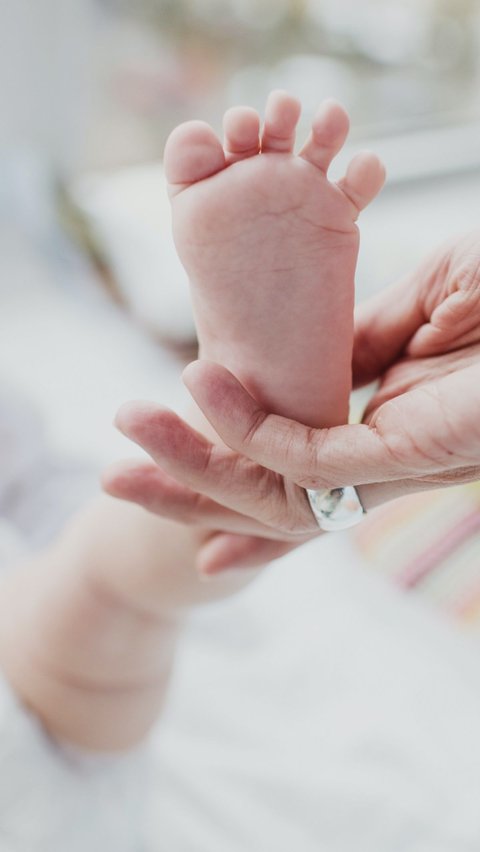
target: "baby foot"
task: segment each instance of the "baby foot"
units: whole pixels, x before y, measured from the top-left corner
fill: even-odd
[[[359,237],[355,221],[360,211],[376,196],[384,181],[384,169],[374,155],[364,152],[353,159],[341,181],[330,183],[325,173],[344,142],[350,125],[345,111],[334,101],[325,101],[314,119],[310,136],[298,155],[292,154],[300,104],[284,92],[273,92],[267,102],[265,123],[260,137],[260,118],[254,110],[242,107],[229,110],[224,117],[225,142],[223,146],[211,128],[203,122],[187,122],[172,132],[165,149],[165,167],[173,209],[174,236],[178,253],[190,279],[200,346],[200,356],[227,366],[267,409],[316,427],[346,423],[351,383],[354,283]]]

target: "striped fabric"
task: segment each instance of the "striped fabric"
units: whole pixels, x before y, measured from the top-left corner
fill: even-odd
[[[395,583],[407,592],[421,595],[462,623],[480,627],[480,482],[463,486],[422,493],[406,497],[376,509],[353,532],[355,544],[367,562],[375,570],[389,576]]]

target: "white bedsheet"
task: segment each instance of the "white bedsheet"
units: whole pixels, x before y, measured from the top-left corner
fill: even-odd
[[[123,758],[102,757],[79,754],[72,749],[62,750],[47,738],[36,720],[18,704],[9,687],[0,675],[0,852],[144,852],[145,847],[142,840],[149,759],[142,749]]]
[[[157,731],[158,767],[154,826],[164,848],[178,852],[244,852],[355,852],[473,852],[480,847],[480,737],[478,733],[480,685],[477,649],[437,617],[365,571],[343,537],[331,536],[285,558],[236,600],[210,607],[192,619],[178,666],[167,714]]]

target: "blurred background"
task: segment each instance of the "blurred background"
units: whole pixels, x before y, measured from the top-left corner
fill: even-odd
[[[179,121],[199,115],[219,126],[223,109],[235,103],[248,103],[262,109],[268,91],[274,87],[287,89],[302,98],[306,124],[322,97],[336,95],[351,113],[354,139],[369,138],[421,128],[474,121],[478,118],[480,7],[477,0],[63,0],[40,0],[34,4],[19,0],[14,4],[2,3],[2,107],[9,121],[2,123],[2,143],[40,148],[57,164],[69,169],[118,166],[158,158],[169,130]]]
[[[158,311],[158,301],[140,306],[153,288],[150,283],[135,285],[146,294],[141,299],[131,293],[128,268],[133,252],[120,259],[112,248],[110,231],[119,208],[135,208],[137,220],[159,223],[159,185],[147,200],[145,186],[155,183],[155,173],[130,168],[159,162],[167,134],[178,122],[195,117],[204,118],[220,130],[222,112],[232,104],[247,103],[261,110],[271,88],[285,88],[303,100],[302,136],[320,100],[331,95],[343,102],[352,117],[351,141],[337,167],[339,172],[354,149],[373,146],[386,161],[390,184],[477,170],[480,160],[480,0],[62,0],[19,0],[0,3],[0,102],[3,118],[0,129],[0,212],[45,231],[59,209],[77,213],[76,234],[102,267],[103,279],[119,299],[128,291],[144,319]],[[364,295],[385,283],[382,255],[365,274],[360,267],[359,294]],[[74,178],[100,174],[123,176],[123,182],[73,184]],[[155,254],[154,240],[144,239],[142,250]],[[172,314],[174,336],[183,326]],[[164,263],[174,263],[166,245]],[[55,189],[55,210],[48,206]],[[405,261],[404,246],[398,256]],[[388,254],[397,255],[394,244]]]

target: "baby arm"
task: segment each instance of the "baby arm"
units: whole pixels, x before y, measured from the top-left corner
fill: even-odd
[[[232,593],[247,581],[245,577],[226,577],[211,586],[201,582],[193,568],[196,552],[210,533],[150,515],[139,507],[104,497],[95,500],[69,522],[62,535],[45,552],[33,557],[3,582],[0,597],[0,665],[22,702],[36,714],[52,737],[92,750],[120,750],[135,745],[150,728],[161,709],[172,664],[175,645],[185,612],[190,606]]]

